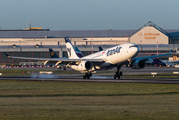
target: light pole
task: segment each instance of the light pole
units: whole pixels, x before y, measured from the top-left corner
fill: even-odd
[[[157,35],[157,56],[158,54],[158,33]]]
[[[93,34],[92,36],[92,55],[93,53]]]

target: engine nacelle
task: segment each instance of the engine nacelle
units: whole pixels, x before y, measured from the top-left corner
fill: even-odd
[[[144,60],[139,60],[141,59],[137,60],[136,60],[131,63],[131,68],[134,69],[140,69],[144,68],[146,64]]]
[[[85,61],[81,62],[78,66],[78,70],[90,70],[93,66],[92,62],[88,61]]]

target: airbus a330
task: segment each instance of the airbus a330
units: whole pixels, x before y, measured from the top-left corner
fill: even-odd
[[[91,76],[93,71],[104,70],[113,69],[111,68],[117,67],[117,70],[114,75],[114,79],[120,79],[121,75],[122,77],[122,73],[120,70],[122,65],[126,64],[126,61],[132,69],[141,69],[145,67],[146,61],[150,58],[154,58],[163,56],[172,55],[172,52],[171,52],[164,54],[154,56],[140,57],[135,58],[137,56],[139,52],[139,48],[136,44],[132,43],[127,43],[118,45],[111,48],[105,49],[107,50],[102,50],[93,54],[85,56],[80,58],[76,53],[74,48],[68,36],[66,38],[65,36],[66,48],[68,54],[68,58],[36,58],[24,57],[10,56],[6,54],[9,58],[22,59],[27,59],[34,60],[45,61],[45,63],[52,62],[56,64],[54,65],[62,64],[72,68],[73,69],[81,72],[84,73],[83,78],[84,79],[90,79]]]

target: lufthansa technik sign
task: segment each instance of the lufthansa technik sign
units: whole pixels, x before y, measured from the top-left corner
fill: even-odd
[[[144,38],[147,39],[156,39],[159,35],[160,37],[160,33],[146,33],[142,34],[144,33],[140,32],[138,34],[139,36],[143,36],[144,35]]]

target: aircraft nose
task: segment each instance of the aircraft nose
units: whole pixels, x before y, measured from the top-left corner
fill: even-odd
[[[137,45],[136,50],[138,53],[139,51],[139,47]]]
[[[132,49],[133,54],[133,58],[137,56],[139,52],[139,47],[137,46]]]

